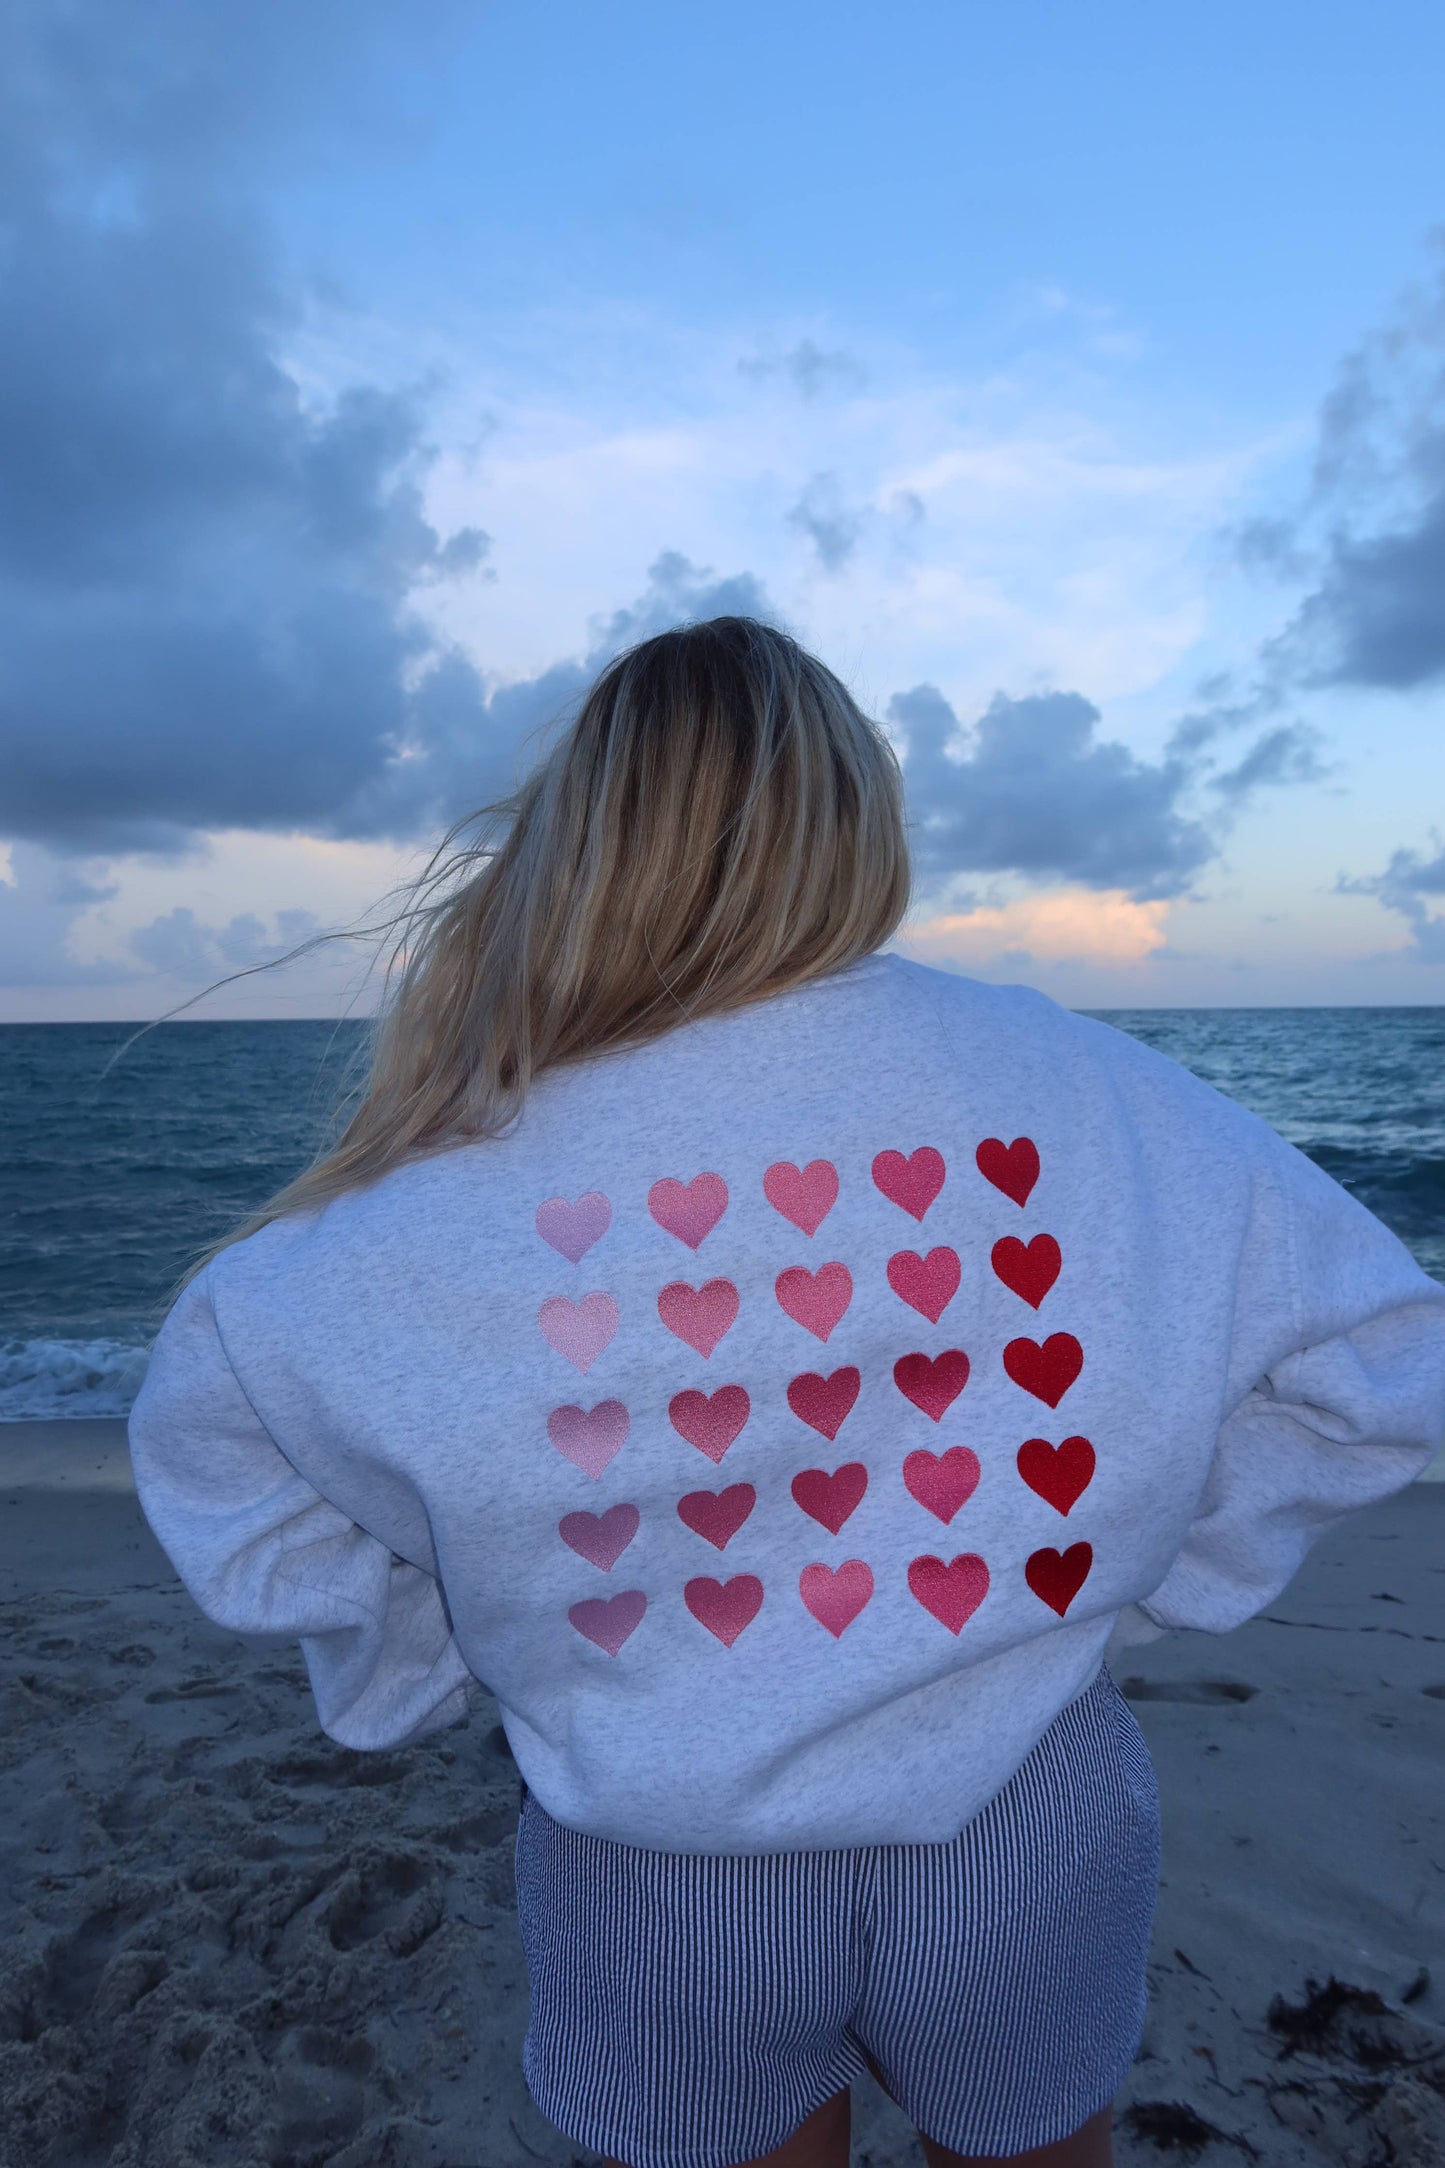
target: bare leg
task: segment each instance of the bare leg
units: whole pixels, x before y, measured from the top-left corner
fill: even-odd
[[[845,2087],[810,2115],[781,2147],[747,2164],[742,2168],[849,2168],[851,2129],[851,2093]],[[608,2157],[603,2168],[627,2168],[625,2164]],[[1072,2163],[1065,2163],[1063,2168],[1072,2168]]]
[[[1010,2156],[966,2156],[940,2144],[920,2131],[919,2135],[928,2168],[1114,2168],[1112,2141],[1113,2104],[1109,2103],[1071,2135],[1047,2145]],[[865,2058],[876,2081],[885,2092],[889,2091],[881,2073],[865,2050]]]
[[[1047,2145],[1008,2157],[962,2155],[919,2132],[927,2168],[1115,2168],[1112,2144],[1113,2103],[1108,2104],[1071,2135]],[[849,2168],[851,2129],[851,2094],[846,2089],[833,2096],[803,2122],[783,2146],[751,2162],[741,2168]],[[627,2168],[625,2164],[607,2156],[602,2168]],[[889,2089],[868,2057],[875,2078],[885,2092]]]

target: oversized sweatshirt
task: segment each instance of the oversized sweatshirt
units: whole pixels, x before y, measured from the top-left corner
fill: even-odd
[[[129,1428],[135,1481],[144,1514],[201,1610],[256,1645],[299,1639],[324,1732],[358,1750],[411,1743],[463,1720],[482,1683],[495,1696],[520,1772],[545,1809],[577,1831],[663,1851],[743,1854],[953,1839],[1108,1658],[1174,1628],[1226,1633],[1278,1597],[1321,1532],[1420,1475],[1445,1430],[1445,1291],[1374,1216],[1262,1121],[1133,1038],[1044,998],[877,954],[829,978],[541,1077],[508,1135],[435,1153],[228,1248],[191,1282],[161,1328]]]

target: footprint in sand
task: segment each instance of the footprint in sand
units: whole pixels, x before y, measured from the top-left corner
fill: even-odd
[[[1197,1680],[1155,1681],[1129,1675],[1122,1682],[1121,1690],[1129,1700],[1193,1704],[1220,1703],[1243,1703],[1255,1697],[1259,1690],[1250,1684],[1232,1680]]]

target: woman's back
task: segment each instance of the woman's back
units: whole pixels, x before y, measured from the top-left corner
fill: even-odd
[[[876,955],[790,991],[677,1026],[649,1044],[548,1070],[506,1134],[414,1162],[226,1249],[188,1289],[163,1331],[131,1428],[145,1509],[207,1611],[246,1632],[286,1632],[297,1588],[326,1596],[358,1634],[306,1642],[323,1723],[357,1747],[416,1737],[464,1714],[474,1677],[496,1693],[522,1773],[553,1815],[579,1831],[666,1851],[746,1853],[949,1840],[995,1794],[1113,1646],[1181,1625],[1226,1630],[1271,1601],[1326,1522],[1407,1483],[1438,1444],[1445,1293],[1371,1215],[1261,1122],[1136,1041],[1037,996]],[[255,1525],[241,1570],[222,1470]],[[203,1436],[214,1445],[204,1492],[169,1475],[195,1463]],[[257,1454],[276,1464],[258,1510]]]

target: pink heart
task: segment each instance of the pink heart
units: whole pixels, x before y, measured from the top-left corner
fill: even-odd
[[[585,1512],[575,1512],[565,1515],[557,1525],[562,1539],[571,1549],[604,1571],[608,1571],[634,1538],[640,1522],[639,1508],[631,1504],[616,1504],[601,1516]]]
[[[605,1400],[588,1412],[573,1403],[554,1409],[548,1416],[547,1427],[549,1438],[558,1451],[595,1480],[599,1477],[626,1441],[630,1426],[629,1412],[619,1400]]]
[[[917,1148],[908,1158],[896,1150],[885,1150],[874,1157],[871,1170],[874,1182],[883,1194],[920,1222],[944,1185],[946,1168],[942,1155],[933,1147]]]
[[[803,1569],[799,1583],[800,1595],[807,1610],[837,1638],[869,1602],[874,1591],[874,1579],[868,1564],[859,1560],[848,1560],[835,1570],[822,1563],[811,1564]]]
[[[775,1284],[777,1300],[787,1314],[822,1341],[826,1341],[848,1308],[852,1298],[853,1283],[847,1266],[837,1261],[823,1265],[815,1274],[800,1266],[789,1268],[779,1275]]]
[[[766,1198],[780,1214],[811,1238],[838,1198],[839,1184],[836,1170],[830,1162],[818,1158],[801,1170],[792,1162],[778,1162],[766,1169],[763,1185]]]
[[[573,1204],[562,1196],[551,1197],[538,1207],[535,1216],[536,1231],[544,1241],[575,1265],[605,1233],[611,1222],[611,1205],[605,1194],[593,1191],[584,1194]]]
[[[700,1173],[686,1185],[674,1178],[665,1178],[654,1183],[648,1193],[649,1211],[656,1222],[695,1251],[722,1216],[729,1202],[726,1182],[716,1173]]]
[[[750,1396],[740,1384],[720,1387],[711,1397],[696,1389],[686,1389],[673,1396],[669,1403],[669,1418],[675,1429],[685,1440],[718,1463],[747,1423],[751,1410]]]
[[[903,1461],[903,1476],[906,1488],[915,1499],[947,1525],[976,1489],[981,1471],[977,1455],[966,1446],[955,1446],[939,1456],[923,1448],[909,1453]]]
[[[729,1648],[756,1615],[763,1601],[763,1584],[756,1576],[741,1574],[722,1584],[708,1576],[690,1579],[684,1586],[684,1600],[691,1614]]]
[[[567,1297],[552,1297],[543,1302],[538,1313],[542,1333],[552,1347],[584,1374],[610,1342],[618,1327],[620,1312],[615,1298],[607,1293],[593,1292],[575,1304]]]
[[[961,1264],[957,1252],[946,1246],[933,1249],[924,1257],[912,1251],[899,1252],[888,1259],[887,1278],[890,1286],[899,1297],[935,1324],[958,1290],[961,1279]]]
[[[640,1622],[647,1608],[647,1598],[641,1591],[628,1591],[606,1599],[588,1599],[572,1605],[568,1611],[569,1621],[579,1633],[614,1657]]]
[[[928,1555],[913,1559],[908,1569],[908,1586],[917,1600],[954,1634],[958,1633],[980,1605],[989,1588],[990,1576],[986,1562],[980,1554],[960,1554],[947,1564],[936,1556]]]
[[[733,1324],[738,1314],[739,1300],[737,1289],[727,1279],[717,1278],[696,1289],[683,1282],[669,1283],[658,1296],[658,1313],[666,1328],[707,1359]]]

